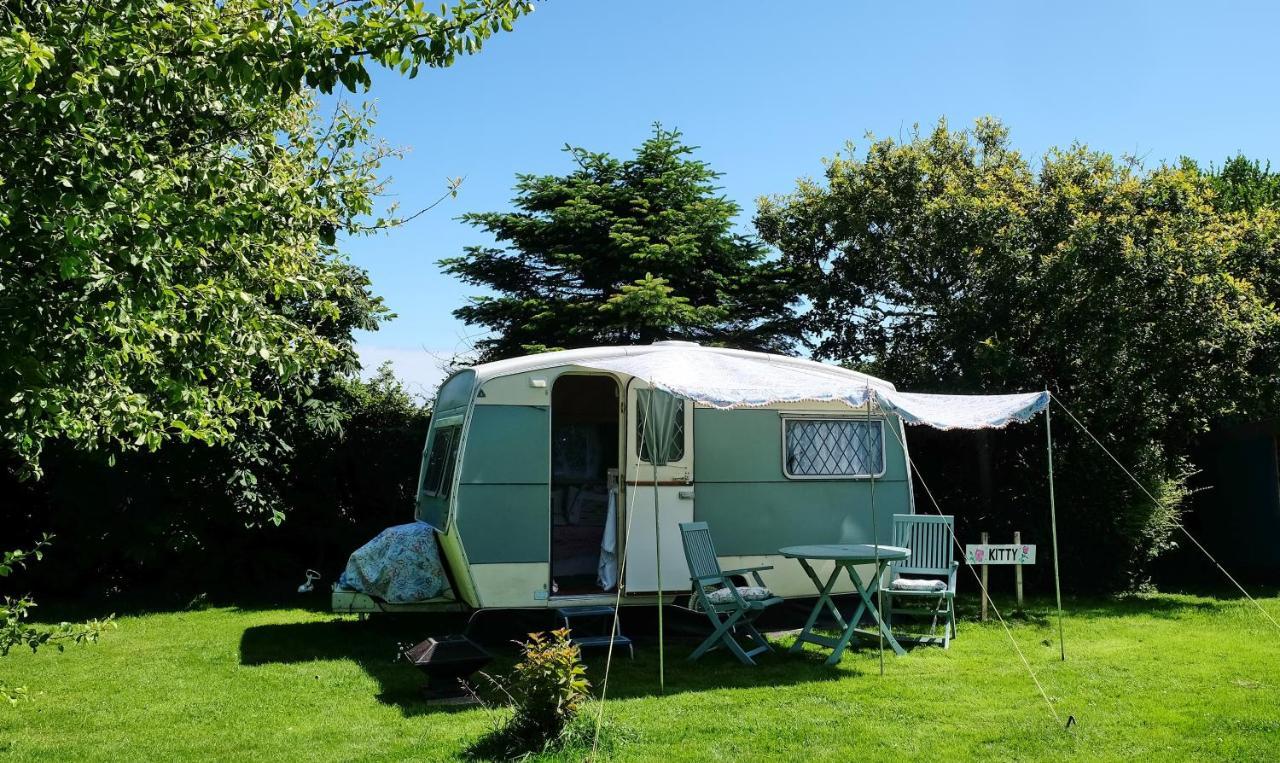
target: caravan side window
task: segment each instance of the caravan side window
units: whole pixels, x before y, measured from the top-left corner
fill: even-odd
[[[672,413],[674,419],[669,447],[669,463],[684,461],[685,453],[685,400],[681,399],[677,403]],[[636,421],[636,451],[639,455],[639,459],[646,463],[651,463],[648,444],[642,432],[647,416],[645,398],[637,396],[638,415]]]
[[[839,478],[866,478],[883,474],[885,464],[883,421],[847,418],[783,418],[784,474],[791,479]]]
[[[450,489],[454,467],[457,457],[461,430],[461,426],[447,426],[437,429],[434,433],[427,458],[427,467],[422,488],[423,494],[434,497],[446,497]]]

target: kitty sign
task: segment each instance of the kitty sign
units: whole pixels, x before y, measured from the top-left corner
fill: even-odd
[[[966,562],[971,565],[1020,565],[1035,564],[1036,556],[1036,546],[1032,544],[967,544],[966,549]]]
[[[968,565],[980,567],[982,589],[984,593],[981,604],[981,618],[984,622],[987,618],[989,567],[993,565],[1013,565],[1018,609],[1023,607],[1023,565],[1035,564],[1036,546],[1032,544],[1022,544],[1020,531],[1014,531],[1013,536],[1014,542],[1010,544],[990,544],[988,532],[981,533],[981,544],[966,544],[965,549],[965,557]]]

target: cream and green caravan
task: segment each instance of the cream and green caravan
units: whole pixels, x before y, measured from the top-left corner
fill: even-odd
[[[651,383],[637,367],[683,368],[695,377],[708,364],[744,375],[743,388],[770,379],[821,379],[834,386],[893,393],[890,383],[845,369],[797,358],[699,346],[684,342],[660,342],[649,346],[592,348],[541,354],[474,366],[451,374],[438,391],[420,474],[415,518],[434,527],[448,580],[447,592],[428,601],[391,605],[356,591],[335,590],[332,603],[337,611],[432,611],[490,608],[540,608],[613,602],[621,582],[623,604],[655,604],[660,584],[666,602],[687,595],[690,586],[677,525],[694,520],[708,521],[724,569],[773,564],[763,575],[770,590],[783,597],[814,596],[813,585],[796,562],[777,555],[787,545],[889,541],[893,515],[914,511],[902,422],[894,414],[848,401],[810,399],[727,408],[681,396],[670,408],[668,462],[654,468],[642,432],[650,424],[644,403]]]

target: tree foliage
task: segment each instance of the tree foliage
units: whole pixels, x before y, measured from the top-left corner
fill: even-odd
[[[984,119],[971,131],[953,131],[944,123],[907,141],[874,140],[861,158],[851,150],[826,162],[825,183],[803,180],[792,195],[763,201],[757,219],[760,232],[799,274],[812,307],[805,326],[817,340],[817,355],[870,369],[910,389],[956,392],[998,392],[1049,388],[1088,424],[1158,498],[1154,506],[1066,422],[1057,428],[1067,542],[1092,543],[1089,565],[1077,561],[1072,571],[1124,584],[1172,541],[1170,520],[1177,518],[1191,441],[1219,416],[1265,405],[1275,389],[1276,295],[1255,278],[1262,261],[1248,244],[1250,237],[1274,238],[1274,223],[1250,215],[1220,215],[1213,181],[1188,164],[1150,169],[1080,146],[1050,151],[1035,168],[1010,146],[1005,127]],[[1040,472],[1042,441],[1011,433],[1005,460]],[[1042,486],[1027,481],[1014,498],[1024,511],[1045,501]]]
[[[477,343],[483,361],[554,348],[571,348],[602,344],[646,343],[670,337],[749,348],[785,350],[795,335],[791,309],[794,297],[784,269],[767,259],[765,249],[752,238],[732,231],[739,206],[720,195],[715,183],[720,175],[692,155],[695,149],[682,143],[680,132],[656,126],[652,135],[627,159],[565,146],[576,167],[569,175],[518,175],[513,212],[468,213],[461,219],[492,235],[504,248],[472,245],[462,256],[442,261],[445,271],[497,295],[476,297],[453,313],[466,322],[488,328],[493,334]]]
[[[1207,174],[1215,191],[1215,207],[1230,213],[1239,212],[1256,213],[1263,210],[1280,208],[1280,175],[1271,170],[1270,165],[1239,155],[1230,158],[1219,168],[1211,168]]]
[[[1203,171],[1190,161],[1183,161],[1185,170],[1200,172],[1215,191],[1212,200],[1223,225],[1233,231],[1232,244],[1223,254],[1226,269],[1236,278],[1256,290],[1269,305],[1280,305],[1280,217],[1280,176],[1265,165],[1238,155],[1229,159],[1220,168]],[[1256,418],[1274,418],[1280,414],[1276,392],[1280,363],[1280,348],[1274,342],[1256,357],[1249,369],[1254,382],[1250,397],[1238,413]]]
[[[322,367],[353,358],[349,333],[335,332],[345,303],[370,300],[366,283],[340,256],[336,239],[396,224],[395,211],[378,212],[379,166],[395,152],[371,139],[369,111],[340,104],[329,118],[315,115],[315,93],[368,88],[371,64],[415,75],[421,67],[445,67],[531,8],[514,0],[462,0],[437,14],[399,0],[200,0],[178,3],[155,0],[10,0],[0,5],[0,398],[0,428],[8,446],[32,465],[47,442],[60,436],[83,447],[156,448],[169,439],[229,442],[237,428],[260,420],[285,401],[305,396]],[[371,328],[383,312],[378,305],[359,328]]]

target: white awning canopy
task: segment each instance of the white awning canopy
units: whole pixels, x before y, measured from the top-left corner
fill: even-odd
[[[574,365],[630,375],[672,394],[720,409],[757,407],[786,402],[840,402],[852,407],[864,407],[870,391],[878,388],[892,389],[892,385],[871,377],[844,369],[815,362],[760,353],[731,354],[711,348],[665,346],[657,351],[575,360]]]
[[[883,393],[876,391],[876,402],[884,409],[898,414],[905,423],[926,425],[940,430],[961,429],[983,429],[1002,428],[1012,423],[1026,423],[1047,407],[1050,399],[1048,391],[997,395],[953,395],[893,392]]]
[[[1050,397],[1047,392],[1000,395],[946,395],[897,392],[890,383],[839,367],[783,356],[722,350],[683,345],[670,345],[623,353],[573,358],[574,365],[633,376],[669,393],[720,409],[745,408],[792,402],[837,402],[860,409],[871,399],[881,409],[899,415],[905,423],[925,425],[944,430],[1001,428],[1015,422],[1026,422],[1046,408]]]

